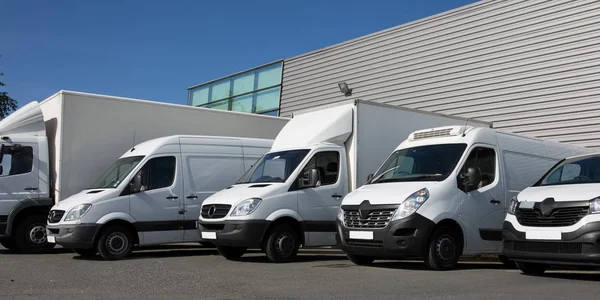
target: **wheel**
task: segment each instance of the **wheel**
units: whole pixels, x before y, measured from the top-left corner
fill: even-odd
[[[347,254],[347,256],[349,260],[357,265],[367,265],[373,263],[374,259],[375,261],[374,257],[366,256],[361,255]]]
[[[127,227],[116,225],[115,226],[111,226],[102,231],[102,234],[98,242],[98,246],[97,247],[101,257],[107,260],[119,260],[128,257],[132,252],[134,240],[131,231]]]
[[[439,227],[434,230],[428,247],[424,256],[424,261],[429,268],[436,270],[448,270],[455,269],[462,251],[462,246],[456,233],[450,227]]]
[[[241,247],[236,247],[218,246],[217,249],[220,254],[224,257],[229,260],[236,260],[238,259],[246,253],[247,248]]]
[[[541,275],[548,269],[548,265],[536,263],[520,262],[516,262],[517,267],[521,270],[523,274],[528,275]]]
[[[276,226],[270,233],[264,246],[266,254],[270,261],[277,263],[281,263],[293,261],[295,259],[299,249],[300,241],[298,234],[293,228],[286,224],[282,224]]]
[[[16,250],[16,245],[14,239],[10,238],[2,238],[4,239],[0,239],[0,245],[1,245],[5,248],[12,251],[12,250]]]
[[[52,243],[48,243],[46,232],[46,224],[47,220],[45,215],[32,215],[27,217],[17,225],[14,240],[16,248],[17,249],[24,253],[40,253],[47,252],[56,246]]]
[[[99,251],[95,248],[86,249],[80,248],[74,248],[73,251],[83,257],[90,257],[95,256],[98,252]]]
[[[513,268],[515,267],[515,262],[510,260],[505,256],[503,255],[499,255],[498,257],[501,263],[503,263],[506,267]]]

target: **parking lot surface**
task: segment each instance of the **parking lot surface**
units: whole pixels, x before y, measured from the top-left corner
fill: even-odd
[[[55,254],[27,255],[9,253],[6,249],[0,248],[0,299],[512,299],[596,299],[600,293],[600,271],[553,270],[543,277],[533,277],[522,275],[517,269],[508,269],[496,262],[466,261],[461,263],[458,270],[443,272],[426,270],[422,262],[412,261],[378,261],[372,266],[355,266],[339,251],[327,249],[301,250],[298,262],[285,264],[272,264],[260,253],[247,254],[238,262],[224,260],[214,249],[203,249],[191,244],[163,247],[157,247],[134,252],[130,259],[121,261],[103,261],[99,259],[84,259],[66,249],[55,249]]]

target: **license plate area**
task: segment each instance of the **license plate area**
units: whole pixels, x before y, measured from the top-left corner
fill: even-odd
[[[373,240],[373,232],[371,231],[350,231],[349,233],[349,237],[350,239],[369,240]]]
[[[562,236],[560,231],[527,231],[525,232],[526,236],[526,240],[561,240]]]
[[[216,232],[202,232],[201,235],[202,235],[202,239],[217,239],[216,234]]]

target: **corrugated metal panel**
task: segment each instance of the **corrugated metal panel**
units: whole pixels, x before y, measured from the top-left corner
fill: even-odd
[[[429,111],[494,122],[496,127],[517,133],[600,148],[600,133],[594,139],[593,134],[600,131],[600,113],[594,113],[600,106],[600,6],[598,0],[561,1],[483,1],[451,11],[285,60],[281,106],[281,116],[288,116],[295,111],[347,100],[338,90],[337,82],[346,81],[354,91],[352,97]],[[585,134],[578,128],[586,128]]]

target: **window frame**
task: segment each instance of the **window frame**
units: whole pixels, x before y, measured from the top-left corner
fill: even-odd
[[[333,183],[323,184],[323,177],[320,177],[321,184],[314,188],[317,188],[336,185],[339,184],[340,178],[340,164],[341,156],[340,151],[334,150],[324,150],[319,152],[315,152],[312,156],[307,162],[300,172],[296,181],[302,180],[305,178],[305,174],[313,159],[315,159],[315,168],[318,164],[318,161],[316,159],[318,155],[326,154],[331,153],[335,153],[337,157],[337,165],[338,163],[337,170],[336,179]],[[325,165],[325,172],[327,172],[326,167]],[[325,174],[322,175],[325,176]]]
[[[494,156],[493,163],[494,161],[494,168],[493,181],[484,186],[479,187],[473,191],[479,191],[481,192],[486,191],[495,187],[499,181],[498,179],[499,175],[499,165],[498,154],[497,150],[493,147],[489,145],[476,144],[471,147],[466,155],[463,163],[460,169],[459,168],[459,173],[462,174],[465,172],[465,168],[467,164],[472,153],[476,150],[481,148],[492,151]]]
[[[155,188],[149,189],[145,189],[139,192],[146,192],[164,189],[172,188],[176,183],[177,175],[178,171],[177,166],[177,159],[176,155],[164,155],[162,156],[154,156],[147,159],[146,161],[135,174],[134,177],[141,173],[148,165],[152,160],[157,159],[168,158],[172,158],[174,163],[173,176],[173,178],[170,184],[166,186]]]
[[[33,172],[35,165],[35,159],[34,150],[32,146],[16,145],[22,149],[21,151],[27,150],[25,151],[30,157],[30,162],[29,166],[28,171],[15,174],[9,174],[12,169],[12,164],[14,160],[13,154],[5,153],[6,150],[14,151],[14,145],[9,146],[2,144],[0,155],[1,155],[0,164],[4,162],[4,154],[11,156],[11,164],[7,174],[5,175],[0,174],[0,178],[6,177],[10,177],[15,176],[27,174]],[[2,170],[3,174],[5,170]]]

